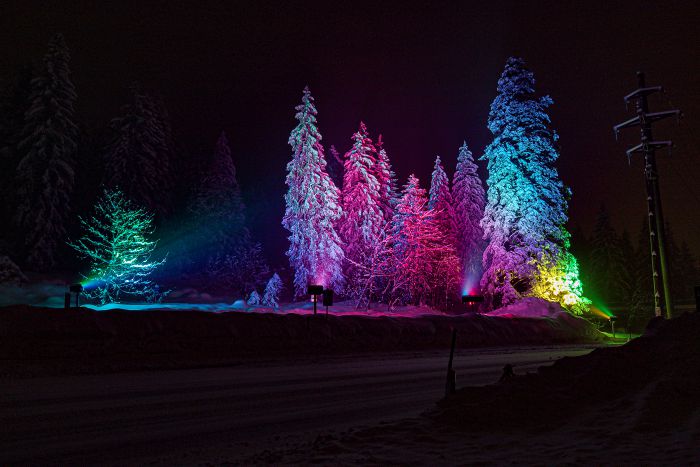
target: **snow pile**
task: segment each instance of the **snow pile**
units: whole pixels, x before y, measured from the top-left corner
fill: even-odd
[[[555,318],[561,313],[567,313],[557,302],[550,302],[540,298],[532,297],[527,297],[510,305],[497,309],[487,314],[490,316],[513,317],[525,317],[529,318],[544,317]]]
[[[449,348],[453,328],[458,332],[457,348],[472,348],[519,345],[541,345],[595,343],[603,341],[604,336],[585,320],[565,316],[555,319],[512,319],[471,315],[453,317],[434,314],[417,315],[421,310],[406,310],[402,317],[379,314],[371,317],[355,310],[346,313],[314,316],[309,308],[304,309],[305,314],[294,312],[243,312],[211,313],[186,309],[187,304],[177,304],[178,308],[165,310],[175,304],[159,304],[160,309],[142,313],[122,309],[141,305],[111,305],[111,310],[37,308],[26,306],[0,308],[0,374],[53,374],[227,365],[256,358],[305,356],[370,352],[416,351]],[[226,306],[250,311],[242,301]],[[200,304],[200,308],[217,305]]]
[[[464,388],[454,397],[442,402],[440,410],[435,413],[436,420],[467,430],[501,429],[504,425],[513,428],[540,426],[544,427],[572,422],[578,414],[588,410],[599,410],[604,413],[609,409],[628,414],[618,428],[624,427],[639,431],[670,429],[689,422],[694,414],[700,415],[700,346],[700,313],[684,314],[675,320],[655,322],[654,334],[636,339],[621,347],[596,349],[589,355],[557,361],[552,367],[541,367],[538,374],[515,378],[503,384],[486,387]]]
[[[374,465],[397,464],[422,465],[509,465],[513,464],[540,465],[696,465],[700,456],[700,346],[700,313],[685,314],[674,320],[655,323],[654,333],[637,339],[621,347],[596,349],[588,355],[558,360],[552,366],[540,368],[537,374],[517,375],[504,383],[459,389],[455,395],[438,403],[438,407],[417,417],[371,426],[354,428],[342,433],[326,433],[306,442],[274,443],[252,455],[230,454],[228,460],[236,464],[297,464]]]
[[[38,306],[55,307],[64,307],[64,294],[68,289],[60,280],[54,282],[28,283],[19,284],[15,283],[0,283],[0,306],[16,305],[21,304],[30,304]]]
[[[5,284],[20,285],[26,283],[27,279],[18,266],[7,256],[0,256],[0,284]]]

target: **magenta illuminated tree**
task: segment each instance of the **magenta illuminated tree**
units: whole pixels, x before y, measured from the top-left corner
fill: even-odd
[[[483,257],[485,271],[480,284],[492,307],[509,304],[521,296],[531,292],[535,275],[544,276],[540,269],[547,264],[570,275],[577,267],[564,267],[559,263],[572,255],[567,255],[570,237],[564,226],[567,220],[567,198],[569,191],[562,183],[554,166],[558,153],[555,146],[558,136],[550,127],[550,119],[546,112],[552,101],[551,97],[534,98],[534,74],[526,69],[523,59],[510,57],[507,61],[505,68],[498,82],[498,95],[492,103],[487,126],[495,137],[481,158],[488,161],[488,180],[487,203],[481,224],[489,243]]]
[[[412,302],[418,304],[430,302],[436,305],[442,303],[445,296],[454,293],[459,284],[459,263],[449,237],[443,232],[434,218],[434,212],[427,207],[428,201],[425,190],[419,186],[419,180],[411,174],[398,202],[392,222],[391,233],[386,243],[389,249],[386,259],[387,263],[383,268],[390,278],[387,294],[391,304]]]
[[[346,274],[349,283],[347,292],[354,298],[359,300],[363,299],[360,290],[364,290],[365,277],[373,249],[380,237],[384,224],[384,220],[380,204],[380,184],[376,177],[376,160],[374,147],[368,135],[366,127],[362,121],[358,130],[353,136],[353,146],[345,156],[345,160],[342,195],[343,209],[343,216],[340,223],[340,233],[345,245],[345,256],[348,263]]]
[[[454,244],[454,222],[453,201],[449,186],[449,180],[445,172],[439,156],[437,156],[435,161],[434,170],[432,174],[431,185],[429,195],[428,208],[432,210],[435,222],[444,234],[453,239]]]
[[[460,259],[465,285],[471,286],[477,284],[481,273],[481,266],[483,250],[483,232],[480,223],[484,213],[485,195],[481,180],[477,172],[477,166],[473,159],[472,154],[465,141],[459,150],[455,173],[453,178],[452,189],[454,224],[456,239],[457,254]]]
[[[286,209],[282,224],[290,233],[290,246],[287,252],[291,265],[295,272],[294,281],[295,296],[305,295],[308,282],[317,282],[338,292],[343,291],[344,279],[342,272],[343,253],[341,241],[334,228],[334,223],[342,216],[342,209],[339,203],[339,191],[325,171],[326,163],[320,135],[316,125],[317,110],[308,87],[305,87],[302,102],[296,107],[298,124],[290,134],[289,143],[293,150],[292,159],[288,164],[286,182],[288,190],[285,196]]]

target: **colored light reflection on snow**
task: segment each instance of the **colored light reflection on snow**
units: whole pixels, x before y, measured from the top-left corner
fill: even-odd
[[[614,316],[607,308],[602,305],[598,304],[596,305],[591,305],[590,309],[591,313],[592,313],[605,319],[609,319]]]
[[[478,284],[479,279],[475,277],[468,273],[463,282],[462,287],[462,296],[467,295],[479,295],[479,291]]]

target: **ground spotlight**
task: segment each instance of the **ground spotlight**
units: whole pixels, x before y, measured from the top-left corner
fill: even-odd
[[[66,309],[70,308],[71,294],[75,294],[75,308],[78,308],[80,305],[80,295],[83,290],[83,286],[78,283],[69,286],[69,292],[66,292],[64,296],[64,306]]]
[[[314,308],[314,315],[318,314],[317,313],[317,296],[323,294],[324,290],[322,285],[309,284],[307,287],[307,293],[311,296]]]
[[[484,301],[484,297],[479,295],[474,295],[466,294],[462,296],[462,303],[466,305],[469,311],[475,312],[476,310],[477,303],[480,303]]]

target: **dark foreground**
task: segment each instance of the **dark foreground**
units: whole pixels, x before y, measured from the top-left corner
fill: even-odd
[[[422,351],[449,348],[452,328],[458,330],[457,348],[472,348],[547,345],[600,344],[605,338],[590,322],[562,313],[544,318],[510,318],[475,315],[455,316],[434,315],[417,317],[323,316],[242,312],[216,313],[193,311],[113,311],[71,310],[13,306],[0,308],[0,377],[30,377],[67,374],[81,374],[160,369],[196,368],[239,364],[253,358],[306,357],[320,355],[345,355],[355,353]]]
[[[532,375],[514,378],[501,384],[464,388],[419,417],[352,430],[304,443],[260,452],[245,459],[243,463],[273,463],[382,464],[454,465],[458,464],[497,465],[664,465],[679,466],[700,464],[700,314],[692,313],[667,321],[647,335],[618,348],[601,348],[581,357],[562,359]]]
[[[339,357],[260,360],[233,367],[110,374],[25,378],[0,381],[0,464],[125,465],[184,465],[229,462],[285,462],[285,455],[272,454],[274,458],[264,458],[271,452],[292,448],[291,462],[305,462],[306,450],[294,447],[316,440],[328,440],[329,432],[360,424],[373,424],[383,420],[417,416],[443,395],[447,354],[443,352],[369,354]],[[490,383],[497,379],[505,363],[515,364],[517,373],[532,371],[561,357],[589,353],[592,347],[538,348],[459,350],[455,359],[459,385]]]

